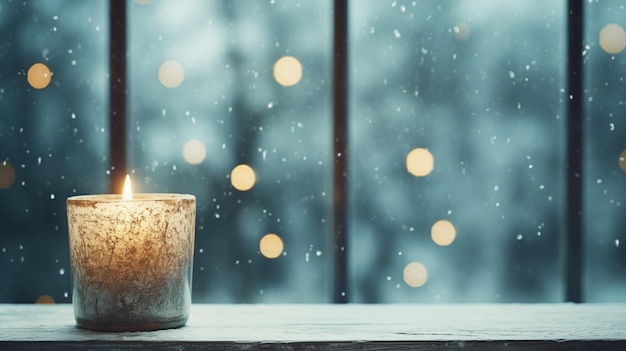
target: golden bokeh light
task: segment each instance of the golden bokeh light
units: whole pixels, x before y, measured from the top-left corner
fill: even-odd
[[[230,176],[232,186],[236,189],[242,191],[246,191],[251,189],[254,185],[256,181],[256,175],[253,169],[248,165],[244,164],[240,164],[233,169]]]
[[[164,87],[171,88],[175,88],[182,84],[185,75],[184,70],[181,64],[174,60],[168,60],[163,63],[159,68],[158,75],[159,80]]]
[[[271,233],[266,235],[259,241],[259,246],[261,254],[267,258],[273,259],[279,257],[283,253],[284,245],[282,239],[276,234]]]
[[[406,165],[407,171],[411,174],[415,176],[421,177],[426,176],[432,172],[434,168],[434,158],[428,149],[422,148],[416,148],[407,154],[406,159]]]
[[[27,73],[27,81],[33,88],[38,89],[43,89],[47,87],[51,81],[52,74],[49,68],[45,64],[39,63],[34,63],[29,69]]]
[[[439,220],[432,226],[431,231],[431,238],[437,245],[442,246],[447,246],[451,244],[455,240],[456,236],[456,230],[454,225],[450,222],[446,220]]]
[[[15,172],[13,166],[9,163],[5,161],[1,162],[0,163],[0,189],[7,189],[11,187],[14,182],[15,178]]]
[[[205,145],[200,141],[195,139],[191,139],[185,144],[183,148],[183,156],[186,162],[190,163],[195,165],[201,163],[206,157],[207,152]]]
[[[467,23],[463,22],[459,23],[453,27],[453,32],[456,38],[461,41],[464,41],[468,39],[470,35],[470,28],[467,24]]]
[[[418,262],[411,262],[404,268],[403,273],[403,279],[408,286],[415,288],[420,287],[424,285],[427,281],[428,275],[426,267],[422,264]]]
[[[48,295],[46,295],[45,294],[40,296],[36,299],[36,304],[55,304],[55,299]]]
[[[625,173],[626,171],[626,149],[624,150],[623,150],[619,156],[618,163],[619,161],[619,166]]]
[[[273,74],[274,78],[280,85],[285,86],[291,86],[295,85],[300,82],[303,73],[303,69],[301,63],[295,57],[291,56],[284,56],[276,61],[273,67]]]
[[[599,35],[599,39],[600,47],[606,52],[610,54],[617,54],[624,50],[626,46],[626,34],[623,28],[617,24],[612,23],[607,25],[600,31]]]

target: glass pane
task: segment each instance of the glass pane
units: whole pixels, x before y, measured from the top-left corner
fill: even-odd
[[[330,1],[300,2],[234,2],[187,1],[183,7],[179,1],[130,2],[129,58],[130,62],[130,166],[139,192],[189,192],[197,197],[197,220],[193,293],[193,302],[324,302],[328,300],[328,277],[331,187],[330,149],[331,145],[330,65],[331,33]]]
[[[603,1],[586,4],[586,46],[585,50],[586,90],[585,101],[586,105],[585,136],[588,141],[585,157],[585,198],[586,202],[585,215],[585,240],[586,254],[584,262],[586,266],[585,277],[585,300],[590,301],[624,301],[626,294],[626,224],[623,207],[626,203],[626,129],[623,122],[626,115],[624,110],[625,98],[624,94],[626,70],[624,22],[625,11],[622,1]]]
[[[561,253],[564,205],[564,116],[566,53],[566,1],[502,3],[492,0],[470,2],[400,1],[350,3],[350,156],[350,297],[353,302],[561,302],[563,295]],[[192,193],[198,200],[193,302],[329,302],[332,261],[331,117],[332,1],[190,2],[129,0],[129,165],[138,191]],[[3,228],[0,232],[0,302],[71,301],[65,199],[72,195],[108,192],[108,2],[72,3],[56,0],[1,3],[0,84],[0,192]],[[623,215],[626,143],[621,125],[625,69],[623,7],[619,0],[586,3],[585,210],[585,298],[589,301],[623,301],[626,292]]]
[[[0,30],[3,38],[0,44],[0,108],[2,115],[0,122],[0,200],[2,228],[0,238],[0,302],[24,302],[47,301],[70,302],[69,252],[65,201],[67,197],[78,194],[106,192],[108,180],[106,170],[108,166],[107,148],[108,124],[106,117],[108,86],[107,82],[108,10],[106,2],[72,3],[70,7],[65,1],[40,0],[25,2],[3,2],[0,6]]]
[[[353,90],[351,105],[352,204],[351,261],[352,290],[355,302],[455,302],[560,301],[563,297],[562,265],[559,258],[560,232],[562,227],[564,169],[565,13],[565,1],[527,2],[484,1],[398,1],[351,3],[351,82]]]

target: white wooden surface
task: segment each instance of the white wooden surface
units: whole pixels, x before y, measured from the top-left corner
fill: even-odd
[[[398,342],[400,346],[410,342],[452,341],[461,343],[487,341],[626,341],[626,304],[496,304],[440,305],[352,305],[193,305],[189,321],[184,328],[151,332],[117,333],[94,332],[76,328],[71,305],[16,305],[0,304],[0,346],[16,346],[45,341],[82,342],[86,341],[103,342],[109,346],[131,341],[147,345],[152,342],[187,343],[191,345],[209,345],[213,342],[233,342],[237,345],[308,343],[320,345],[326,342],[359,342]],[[612,346],[626,346],[623,342]]]

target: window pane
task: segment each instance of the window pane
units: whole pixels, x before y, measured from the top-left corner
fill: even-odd
[[[65,201],[67,197],[78,194],[105,192],[108,180],[106,172],[108,164],[106,145],[108,133],[107,110],[107,9],[106,2],[73,3],[69,6],[63,1],[40,0],[25,2],[3,2],[0,6],[0,31],[4,35],[0,47],[0,111],[0,202],[2,227],[0,237],[0,302],[35,302],[39,297],[47,296],[58,302],[70,302],[70,274]]]
[[[586,249],[585,299],[589,301],[623,301],[626,294],[626,226],[623,207],[626,201],[626,129],[623,122],[626,115],[624,111],[625,99],[624,93],[626,86],[624,79],[626,72],[624,21],[625,11],[622,1],[604,1],[586,4],[586,40],[585,61],[586,77],[585,114],[585,137],[587,141],[585,190],[585,245]]]
[[[489,301],[560,301],[563,297],[562,267],[559,258],[560,232],[562,227],[564,169],[565,13],[565,1],[533,2],[468,1],[466,2],[402,1],[351,3],[351,81],[354,98],[351,102],[352,207],[351,258],[352,289],[358,302],[447,301],[462,302]]]
[[[506,2],[484,0],[469,2],[404,1],[350,2],[350,185],[349,296],[352,302],[550,302],[563,300],[562,242],[565,200],[566,1]],[[235,2],[129,0],[128,165],[138,192],[177,192],[194,194],[198,200],[194,276],[194,302],[330,302],[332,258],[332,1],[265,1]],[[108,192],[108,2],[71,3],[55,0],[1,3],[0,136],[0,302],[71,301],[65,199],[71,195]],[[589,301],[623,301],[626,291],[623,216],[626,140],[621,126],[625,72],[623,6],[618,0],[585,3],[585,115],[584,234],[585,298]]]
[[[331,124],[330,85],[331,33],[330,1],[302,2],[225,2],[189,1],[183,6],[177,1],[131,2],[130,9],[130,164],[137,187],[141,192],[183,192],[197,196],[197,222],[193,293],[194,302],[325,302],[328,298],[328,264],[331,254],[327,247],[330,230],[331,181]]]

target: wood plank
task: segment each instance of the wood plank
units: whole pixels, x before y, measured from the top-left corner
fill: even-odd
[[[383,305],[193,305],[189,322],[184,328],[149,332],[136,332],[108,333],[76,329],[71,305],[14,305],[0,304],[0,349],[64,349],[87,348],[97,350],[109,349],[198,350],[203,349],[238,350],[255,348],[287,350],[314,349],[346,349],[480,350],[525,350],[529,349],[554,350],[626,350],[626,304],[547,304]]]

